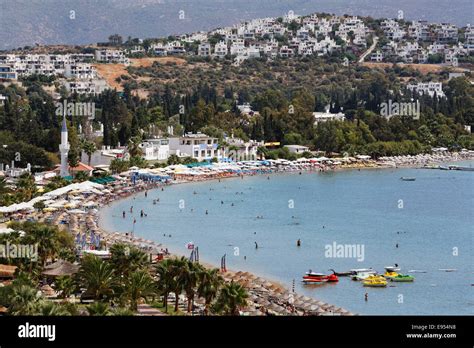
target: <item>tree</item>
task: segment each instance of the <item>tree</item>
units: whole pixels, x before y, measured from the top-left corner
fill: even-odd
[[[21,197],[22,201],[28,201],[32,199],[37,193],[37,189],[36,184],[34,178],[31,174],[27,173],[21,175],[17,184],[17,188]]]
[[[96,151],[96,146],[93,142],[87,141],[83,143],[82,148],[88,157],[88,163],[89,167],[91,163],[91,158],[92,154]]]
[[[175,307],[174,309],[177,313],[179,305],[179,296],[184,289],[184,285],[183,281],[186,276],[187,270],[187,264],[188,260],[184,257],[179,258],[174,258],[170,264],[170,269],[173,279],[171,283],[171,290],[175,295]]]
[[[70,296],[76,287],[76,285],[72,277],[70,276],[59,276],[55,281],[55,289],[60,292],[60,297],[62,298],[66,298]]]
[[[120,173],[126,171],[130,166],[130,165],[129,161],[127,161],[120,159],[117,158],[112,160],[109,168],[112,173]]]
[[[68,164],[71,170],[71,175],[74,176],[74,168],[78,166],[79,164],[79,155],[75,148],[71,148],[71,149],[68,154]]]
[[[216,297],[224,281],[219,273],[219,269],[215,268],[210,270],[202,269],[198,274],[198,288],[197,290],[198,296],[204,298],[205,302],[205,309],[204,311],[207,316],[211,303]]]
[[[104,302],[96,302],[87,306],[87,310],[90,316],[107,316],[111,314],[113,312],[111,312],[109,304]]]
[[[133,312],[137,310],[138,301],[142,298],[146,300],[150,296],[156,296],[157,289],[152,277],[150,275],[146,270],[140,270],[132,273],[125,283],[125,288],[124,295],[130,302],[130,308]]]
[[[216,310],[219,312],[223,312],[227,315],[239,315],[239,310],[247,304],[246,298],[247,300],[248,295],[245,289],[239,284],[232,281],[230,283],[226,283],[222,288],[217,299],[216,306]]]
[[[58,253],[61,248],[58,238],[59,234],[57,227],[44,224],[26,224],[22,224],[20,228],[24,230],[27,234],[25,236],[25,240],[31,244],[37,245],[38,251],[39,262],[43,268],[48,258],[52,258]]]
[[[172,271],[172,267],[173,259],[167,259],[162,261],[155,266],[156,274],[158,275],[157,288],[160,293],[163,297],[163,305],[165,308],[165,312],[169,311],[168,310],[168,296],[174,287],[175,280],[174,279],[174,275]]]
[[[169,156],[167,162],[168,165],[173,165],[180,164],[180,159],[177,155],[173,154]]]
[[[115,289],[118,284],[114,271],[113,265],[101,259],[94,255],[86,255],[82,261],[79,275],[83,285],[86,287],[86,293],[92,296],[94,299],[102,301],[107,301],[114,297],[115,293]]]
[[[63,306],[53,302],[49,301],[40,301],[36,306],[35,311],[35,315],[48,316],[70,316],[71,314],[68,310],[68,309]]]
[[[127,148],[131,158],[140,156],[144,153],[143,152],[140,147],[141,142],[141,138],[137,136],[130,138],[128,143]]]
[[[177,281],[182,283],[184,291],[186,295],[188,303],[187,306],[187,312],[190,313],[192,309],[195,295],[196,292],[195,289],[198,283],[198,274],[202,271],[202,267],[197,263],[187,260],[185,267],[182,268],[178,276]]]
[[[12,292],[10,301],[10,305],[8,308],[9,313],[16,315],[31,315],[35,314],[37,306],[41,300],[41,292],[35,288],[27,285],[20,285],[18,286],[14,286]]]
[[[138,269],[144,268],[148,262],[148,258],[146,253],[135,247],[131,247],[125,244],[121,243],[116,243],[110,247],[111,258],[110,260],[114,267],[116,275],[120,277],[128,277],[131,272]]]

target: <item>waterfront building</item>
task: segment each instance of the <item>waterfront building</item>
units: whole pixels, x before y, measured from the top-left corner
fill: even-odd
[[[157,138],[155,139],[148,139],[144,141],[140,144],[140,148],[142,149],[143,153],[142,157],[146,160],[153,161],[165,161],[169,158],[170,152],[169,139],[165,138]]]
[[[200,161],[205,160],[209,160],[215,157],[219,157],[218,143],[218,139],[208,136],[205,134],[199,132],[197,133],[186,133],[185,135],[178,137],[170,137],[169,140],[170,153],[178,155],[180,157],[191,157]]]

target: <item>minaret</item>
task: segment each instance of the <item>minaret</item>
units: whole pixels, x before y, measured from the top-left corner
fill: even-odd
[[[61,143],[59,146],[60,154],[61,158],[60,177],[64,177],[69,175],[68,168],[68,152],[70,148],[70,146],[68,142],[68,134],[66,120],[65,115],[63,115],[62,127],[61,134]]]

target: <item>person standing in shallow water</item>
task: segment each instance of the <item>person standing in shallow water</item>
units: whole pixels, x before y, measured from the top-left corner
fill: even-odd
[[[297,246],[300,247],[301,245],[301,241],[299,238],[297,241]]]
[[[255,244],[255,249],[258,249],[258,245],[256,241]]]
[[[124,210],[122,214],[123,218],[127,217],[126,216],[126,214]]]

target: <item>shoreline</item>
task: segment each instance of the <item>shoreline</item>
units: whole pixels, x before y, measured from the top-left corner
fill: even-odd
[[[327,166],[315,165],[295,168],[290,166],[261,171],[255,171],[236,173],[218,173],[190,178],[183,176],[170,182],[163,183],[149,182],[141,180],[133,184],[130,178],[117,180],[113,185],[103,186],[103,190],[85,198],[83,203],[89,203],[96,204],[96,209],[90,210],[86,213],[76,214],[71,211],[64,210],[56,214],[40,213],[35,214],[39,221],[43,221],[58,225],[61,221],[67,224],[67,228],[72,235],[80,236],[82,232],[87,231],[99,236],[101,241],[105,241],[106,248],[115,243],[124,243],[138,248],[150,255],[152,259],[159,254],[165,254],[165,257],[187,256],[175,252],[171,254],[163,244],[149,240],[135,237],[132,233],[115,232],[107,230],[104,226],[102,215],[104,207],[108,207],[122,199],[129,198],[145,191],[160,189],[164,191],[164,187],[188,183],[207,182],[229,178],[237,178],[245,176],[279,174],[295,174],[303,172],[319,172],[370,169],[390,169],[423,168],[428,163],[413,162],[413,156],[402,158],[396,166],[390,165],[386,162],[372,161],[360,162],[353,165]],[[243,285],[249,293],[249,303],[248,310],[244,311],[244,315],[355,315],[342,308],[308,297],[299,295],[290,291],[287,287],[267,276],[260,276],[247,271],[238,271],[230,269],[221,274],[226,281],[236,281]],[[436,163],[441,163],[472,160],[473,156],[450,155],[448,156],[439,156]],[[207,268],[220,268],[206,262],[201,262]],[[434,163],[434,159],[430,156],[430,163]],[[86,241],[90,239],[86,235]],[[196,305],[200,305],[198,300]]]

